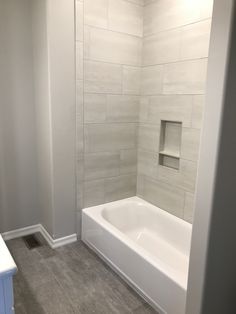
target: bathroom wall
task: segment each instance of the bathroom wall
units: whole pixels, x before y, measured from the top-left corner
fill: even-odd
[[[38,188],[37,192],[39,197],[39,204],[41,215],[41,222],[46,229],[51,234],[53,234],[53,184],[51,176],[51,164],[52,156],[51,141],[50,102],[49,68],[48,51],[47,18],[47,13],[46,0],[34,0],[32,3],[32,21],[33,45],[34,77],[34,101],[36,113],[37,155],[37,170]]]
[[[33,60],[31,22],[30,0],[13,0],[9,1],[0,1],[0,112],[0,232],[3,232],[32,225],[38,223],[40,216],[37,192],[37,167],[36,158],[37,154],[36,141],[36,133],[35,126],[36,122],[33,89]]]
[[[54,239],[70,235],[75,233],[76,198],[75,169],[76,160],[75,139],[75,74],[74,11],[74,0],[34,0],[32,3],[32,18],[34,57],[34,98],[36,109],[37,151],[37,170],[39,203],[40,207],[41,217],[40,221]]]
[[[76,154],[75,145],[75,53],[74,30],[74,0],[10,0],[0,2],[0,149],[0,232],[7,232],[41,223],[53,238],[60,238],[75,233],[76,196],[75,175]]]
[[[75,22],[74,15],[74,0],[47,0],[48,4],[48,27],[49,69],[50,85],[51,117],[52,155],[52,170],[53,192],[54,220],[54,228],[53,237],[58,238],[70,235],[75,232],[76,188],[76,151],[75,142],[76,128],[75,115],[76,111],[75,100],[75,33],[74,26]]]
[[[123,0],[100,0],[95,2],[91,0],[76,0],[77,88],[77,207],[79,220],[81,208],[128,197],[136,194],[154,204],[190,222],[192,218],[200,136],[204,107],[204,98],[213,0],[204,1],[172,0],[129,1]],[[182,122],[179,171],[159,165],[159,141],[161,120]]]
[[[138,177],[137,194],[143,198],[179,217],[191,222],[192,218],[200,135],[203,113],[208,51],[213,0],[190,1],[182,0],[154,0],[145,2],[144,11],[144,28],[142,69],[140,111],[140,120],[138,142]],[[177,170],[159,165],[158,157],[159,147],[160,125],[161,120],[182,122],[182,133],[180,157],[180,168]]]
[[[104,0],[88,0],[76,1],[77,22],[77,34],[76,38],[77,48],[77,153],[78,209],[136,195],[137,138],[140,86],[140,71],[142,52],[143,15],[142,1]]]

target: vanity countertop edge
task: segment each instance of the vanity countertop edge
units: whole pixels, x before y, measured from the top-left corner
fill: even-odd
[[[7,247],[0,233],[0,280],[5,277],[12,276],[16,273],[17,269],[17,267],[12,256]]]

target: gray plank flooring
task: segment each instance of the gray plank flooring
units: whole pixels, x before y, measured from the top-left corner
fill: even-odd
[[[153,314],[157,313],[146,303],[121,279],[100,259],[80,241],[54,250],[48,247],[45,243],[40,247],[30,250],[26,246],[23,240],[20,238],[6,242],[18,266],[18,272],[14,278],[15,308],[16,314],[113,314],[121,313],[148,314]]]

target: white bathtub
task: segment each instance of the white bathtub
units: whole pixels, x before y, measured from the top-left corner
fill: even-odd
[[[153,306],[157,309],[159,313],[178,314],[184,314],[185,308],[187,284],[189,255],[191,235],[191,225],[188,223],[166,212],[137,197],[132,198],[83,209],[82,220],[82,240],[90,247],[94,250],[104,259]]]

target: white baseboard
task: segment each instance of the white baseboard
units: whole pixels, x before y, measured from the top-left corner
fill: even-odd
[[[41,234],[47,242],[50,247],[54,249],[77,241],[77,234],[72,234],[68,236],[56,239],[53,239],[49,233],[47,231],[41,224],[36,224],[38,225],[35,225],[7,232],[1,234],[3,238],[5,241],[21,237],[39,232],[41,233]]]
[[[9,240],[25,236],[39,232],[41,232],[41,225],[39,224],[35,225],[34,225],[23,228],[18,229],[7,232],[1,234],[4,240]]]
[[[77,241],[77,234],[72,234],[68,236],[56,239],[53,239],[51,236],[43,226],[41,224],[41,229],[40,231],[42,235],[45,239],[49,245],[50,247],[54,249]]]

